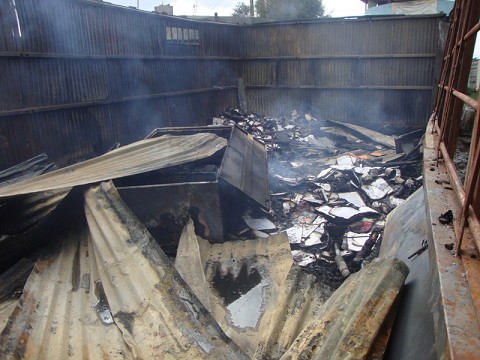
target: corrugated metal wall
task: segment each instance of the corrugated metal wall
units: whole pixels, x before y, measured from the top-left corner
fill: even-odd
[[[319,117],[341,120],[390,131],[407,126],[420,127],[425,125],[431,112],[432,94],[436,83],[435,72],[442,49],[440,38],[442,23],[447,20],[441,16],[338,19],[326,19],[322,21],[298,23],[261,24],[242,28],[242,70],[246,86],[249,108],[270,114],[280,113],[293,108],[304,111],[311,111]]]
[[[155,127],[205,124],[224,107],[237,105],[237,78],[244,77],[249,109],[271,115],[295,109],[311,111],[319,116],[375,126],[386,124],[393,127],[405,124],[419,126],[426,122],[435,81],[434,72],[438,50],[440,17],[342,20],[334,19],[299,23],[279,23],[248,26],[239,26],[189,21],[86,0],[5,0],[0,3],[0,73],[0,169],[20,162],[43,151],[61,165],[103,153],[115,142],[123,144],[142,138]]]
[[[237,102],[236,84],[240,74],[239,47],[230,40],[236,38],[238,29],[233,26],[188,21],[89,1],[57,0],[7,0],[0,3],[0,69],[2,81],[0,88],[0,168],[10,166],[43,151],[61,165],[103,153],[117,141],[124,144],[143,138],[155,127],[169,126],[204,125],[219,110]]]

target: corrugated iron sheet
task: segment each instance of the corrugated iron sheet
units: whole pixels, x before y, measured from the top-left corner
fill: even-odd
[[[6,300],[8,301],[1,302],[0,305],[0,333],[1,333],[7,324],[10,317],[14,310],[17,306],[18,304],[18,300]]]
[[[164,357],[213,358],[242,358],[241,353],[233,342],[226,337],[178,275],[170,261],[155,241],[120,198],[112,184],[104,183],[85,192],[85,211],[91,234],[95,257],[99,269],[99,273],[113,318],[134,355],[143,358]]]
[[[394,304],[408,272],[408,266],[396,259],[377,260],[350,278],[324,303],[329,294],[328,289],[320,287],[313,277],[307,275],[292,262],[288,240],[284,233],[258,240],[228,242],[221,244],[211,244],[195,235],[193,221],[189,221],[182,234],[175,266],[205,306],[209,310],[225,332],[252,358],[269,359],[338,359],[381,358],[385,350],[395,313]]]
[[[398,260],[379,260],[352,276],[325,302],[326,290],[292,263],[289,243],[284,233],[265,240],[240,241],[213,245],[196,237],[191,221],[185,233],[187,246],[180,246],[179,261],[185,265],[180,267],[186,283],[156,242],[120,198],[113,184],[105,182],[85,190],[84,202],[85,217],[78,214],[71,217],[66,231],[60,233],[38,262],[28,280],[22,295],[0,336],[0,352],[7,357],[62,359],[68,357],[95,358],[214,358],[229,359],[254,357],[263,358],[296,358],[317,355],[323,358],[358,358],[372,353],[381,354],[388,336],[380,333],[381,324],[390,324],[390,310],[408,271],[407,267]],[[6,315],[0,317],[4,324],[13,304],[4,304]],[[193,289],[202,292],[196,297],[187,284],[192,284]],[[204,281],[200,281],[199,273],[204,273]],[[81,205],[71,201],[71,207]]]
[[[376,126],[382,122],[394,127],[405,124],[421,128],[426,120],[432,95],[441,17],[422,17],[338,19],[256,25],[244,27],[167,17],[112,5],[103,2],[54,0],[18,0],[0,3],[0,22],[4,36],[0,41],[0,67],[5,70],[0,95],[0,148],[4,156],[0,159],[0,167],[10,166],[44,151],[61,166],[102,154],[116,142],[126,144],[144,137],[155,127],[205,125],[224,108],[238,105],[236,84],[239,77],[244,77],[251,111],[274,115],[297,108],[316,112],[317,117],[331,118]],[[167,29],[199,31],[199,43],[167,40]],[[291,87],[319,87],[299,91]],[[258,89],[251,86],[268,87]]]
[[[375,346],[375,342],[384,337],[382,325],[388,323],[388,316],[394,307],[395,301],[409,271],[408,267],[398,259],[375,259],[361,271],[349,277],[347,281],[330,297],[312,322],[308,324],[294,342],[291,348],[283,355],[281,359],[351,359],[382,358],[385,347],[381,349]]]
[[[228,144],[226,140],[213,134],[203,133],[187,136],[167,136],[144,140],[122,147],[96,158],[77,164],[19,183],[14,184],[0,189],[0,197],[4,197],[49,190],[60,189],[122,177],[155,170],[165,167],[176,165],[207,157],[224,148]]]
[[[84,227],[76,231],[72,231],[59,238],[55,249],[38,261],[26,285],[22,296],[0,337],[0,348],[4,357],[28,359],[65,359],[70,357],[91,359],[110,358],[133,358],[121,332],[108,315],[108,304],[103,293],[87,228]]]
[[[239,64],[236,60],[240,50],[231,39],[235,39],[238,29],[233,26],[196,22],[185,19],[168,17],[100,2],[84,1],[47,0],[40,2],[29,0],[0,2],[0,21],[3,37],[0,41],[0,68],[4,69],[4,80],[0,89],[0,147],[3,155],[0,159],[0,168],[11,166],[44,151],[61,166],[102,154],[116,142],[126,144],[142,138],[154,128],[160,126],[204,125],[219,110],[236,103],[236,97],[233,91],[239,76]],[[166,26],[199,31],[200,43],[169,43],[166,38]]]
[[[332,290],[315,281],[315,277],[305,273],[293,263],[287,235],[283,233],[262,239],[243,241],[231,241],[220,244],[211,244],[195,234],[192,220],[186,226],[180,240],[175,266],[183,277],[228,336],[234,340],[246,354],[254,358],[272,359],[280,357],[290,346],[295,338],[318,311],[330,294]]]
[[[101,358],[208,358],[231,359],[246,358],[234,343],[228,339],[176,272],[169,260],[152,237],[124,204],[111,183],[103,183],[86,191],[85,196],[85,211],[87,222],[80,217],[70,223],[69,231],[58,236],[54,244],[37,263],[27,283],[22,296],[0,337],[0,351],[7,357],[34,359],[38,358],[63,359],[71,357],[96,359]]]

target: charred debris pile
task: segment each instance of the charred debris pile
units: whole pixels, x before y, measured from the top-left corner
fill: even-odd
[[[386,215],[422,185],[421,162],[421,139],[423,131],[416,131],[396,137],[386,135],[356,125],[327,120],[319,120],[310,114],[301,114],[294,109],[287,117],[267,117],[254,113],[246,113],[230,108],[222,112],[218,118],[214,118],[214,125],[237,125],[265,144],[267,149],[272,211],[266,216],[246,217],[245,221],[255,237],[264,237],[279,231],[287,231],[294,260],[307,271],[315,274],[325,283],[336,288],[352,273],[356,272],[379,255]]]
[[[396,145],[412,149],[406,154],[395,154],[393,139],[349,124],[323,123],[310,116],[293,113],[289,118],[275,119],[229,111],[219,121],[236,125],[157,129],[146,138],[94,158],[55,171],[44,154],[0,173],[0,266],[0,353],[10,357],[63,359],[72,356],[90,358],[164,358],[274,359],[285,358],[382,358],[386,346],[395,309],[396,300],[409,270],[399,259],[375,259],[380,244],[386,214],[422,183],[414,165],[419,148],[406,137]],[[166,249],[176,246],[174,263]],[[180,236],[173,228],[173,224],[182,228]]]

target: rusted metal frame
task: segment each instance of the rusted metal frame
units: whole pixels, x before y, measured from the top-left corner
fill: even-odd
[[[454,28],[455,28],[457,21],[457,15],[458,11],[455,11],[456,7],[454,7],[453,18],[450,24],[446,42],[444,50],[444,54],[447,54],[442,62],[440,79],[439,82],[439,88],[437,92],[436,97],[435,105],[433,113],[434,114],[433,121],[437,123],[442,119],[443,114],[443,110],[446,99],[447,94],[445,91],[444,87],[446,80],[449,76],[451,70],[450,67],[450,63],[452,59],[453,47]],[[439,126],[433,126],[431,131],[435,131]]]
[[[480,32],[480,23],[478,23],[464,36],[463,40],[466,41],[471,37],[477,33],[479,30]]]
[[[456,248],[456,253],[461,255],[461,247],[467,219],[468,221],[469,211],[471,214],[472,221],[476,218],[474,210],[470,211],[470,206],[472,203],[474,192],[474,188],[478,180],[480,171],[480,147],[477,143],[471,145],[474,146],[473,150],[470,154],[469,165],[473,166],[468,168],[467,178],[465,182],[465,199],[462,205],[462,209],[459,230],[457,235]],[[473,231],[473,236],[478,250],[480,250],[480,230],[478,230],[478,219],[477,222],[477,232]],[[472,135],[472,137],[477,138],[480,136],[478,123],[480,120],[480,113],[477,111],[475,122],[476,131]]]
[[[474,241],[477,249],[480,249],[480,234],[478,222],[474,210],[470,207],[473,197],[473,188],[478,177],[479,165],[479,147],[472,144],[472,150],[469,162],[470,175],[467,180],[466,185],[467,190],[466,193],[456,171],[455,166],[451,158],[456,147],[456,140],[460,123],[460,111],[463,106],[463,102],[465,102],[477,111],[476,122],[477,131],[474,132],[473,137],[478,137],[478,103],[475,103],[471,98],[449,86],[443,86],[447,93],[447,97],[454,96],[460,100],[451,100],[447,101],[448,110],[446,114],[450,114],[450,109],[452,109],[450,116],[444,117],[445,124],[442,123],[439,140],[439,148],[444,159],[456,196],[462,207],[462,213],[459,226],[456,232],[456,252],[460,255],[462,241],[465,230],[466,222],[470,224]],[[450,77],[449,85],[453,85],[456,82],[459,86],[465,85],[468,78],[468,73],[463,65],[464,60],[471,55],[469,49],[473,53],[473,44],[470,45],[464,41],[463,33],[457,33],[457,39],[461,34],[462,38],[461,41],[456,43],[454,51],[454,55],[453,71]],[[465,13],[471,15],[464,27],[468,26],[472,21],[478,21],[478,17],[480,13],[472,14],[468,11]],[[453,101],[453,108],[450,106]],[[449,137],[444,140],[444,136]],[[460,60],[460,69],[458,69]]]
[[[0,111],[0,117],[19,115],[34,113],[69,109],[104,105],[125,102],[151,99],[158,98],[171,97],[194,94],[209,92],[215,92],[225,90],[233,90],[238,88],[235,84],[230,86],[223,86],[214,88],[210,88],[190,90],[157,94],[133,96],[121,98],[86,102],[43,106],[19,109],[4,111]]]
[[[459,177],[454,163],[447,150],[445,143],[441,142],[439,146],[440,151],[446,168],[450,178],[452,187],[454,191],[459,202],[463,204],[465,200],[465,191],[462,183]]]
[[[450,56],[449,61],[450,63],[445,66],[444,71],[444,76],[442,85],[446,84],[451,85],[452,77],[454,72],[453,69],[455,64],[454,59],[456,58],[457,48],[455,45],[455,41],[458,35],[458,29],[460,25],[460,11],[461,3],[457,1],[454,5],[454,18],[452,23],[449,29],[450,39],[449,45],[447,51]],[[450,100],[451,94],[447,91],[445,94],[442,106],[438,109],[441,110],[441,115],[437,118],[440,124],[439,137],[439,141],[441,141],[443,132],[446,125],[447,114],[449,110],[450,106]],[[440,155],[439,151],[437,155]]]
[[[439,83],[440,88],[437,94],[434,112],[437,115],[433,118],[438,122],[440,117],[440,122],[442,115],[438,113],[443,107],[446,95],[444,88],[446,80],[449,76],[450,70],[450,63],[452,59],[453,49],[453,42],[455,27],[458,21],[458,7],[459,6],[455,5],[453,10],[452,19],[450,23],[445,46],[444,53],[445,54],[441,69],[441,75]],[[432,127],[432,131],[435,130],[435,126]]]
[[[469,0],[466,9],[466,21],[462,28],[461,38],[462,46],[460,47],[458,69],[458,76],[455,82],[452,86],[453,89],[462,93],[466,92],[468,79],[470,71],[474,48],[474,38],[464,41],[464,34],[468,32],[478,21],[480,16],[480,7],[477,0]],[[455,98],[451,115],[448,133],[445,134],[445,140],[450,156],[453,157],[457,145],[457,141],[461,125],[461,116],[464,106],[463,102]]]
[[[158,56],[152,55],[100,55],[78,54],[52,53],[19,52],[10,52],[0,51],[0,57],[15,58],[55,58],[78,59],[109,60],[107,59],[146,60],[228,60],[237,61],[242,59],[238,57],[218,56],[180,56],[162,55]]]
[[[466,3],[459,3],[459,6],[466,5],[460,15],[459,28],[457,29],[454,49],[453,70],[450,75],[448,85],[451,89],[455,88],[461,91],[466,87],[466,82],[468,78],[468,73],[467,69],[464,65],[466,54],[473,55],[473,44],[463,42],[464,34],[473,26],[472,22],[478,21],[478,16],[474,8],[474,0],[467,0]],[[447,92],[446,111],[444,111],[442,118],[441,130],[439,140],[441,142],[445,141],[450,157],[452,157],[456,147],[456,140],[460,124],[460,114],[464,104],[455,98],[451,99],[452,95],[451,90]]]
[[[456,197],[461,207],[463,208],[466,201],[466,194],[460,179],[458,175],[454,164],[448,153],[444,143],[442,142],[440,145],[440,149],[443,155],[444,163],[448,173],[450,181]],[[470,229],[471,234],[474,240],[477,250],[480,250],[480,226],[479,222],[470,203],[467,209],[466,207],[467,214],[467,218]],[[460,248],[458,244],[461,241],[459,237],[464,231],[465,225],[465,221],[462,227],[455,231],[456,237],[456,248],[459,249]],[[471,181],[478,181],[478,179],[474,179]]]
[[[467,95],[461,92],[454,89],[450,89],[450,87],[446,86],[443,88],[448,91],[451,90],[452,90],[452,94],[456,97],[461,100],[466,104],[473,108],[476,111],[478,111],[478,104],[474,99]]]
[[[447,83],[447,85],[452,85],[453,78],[457,62],[456,60],[458,57],[458,46],[456,46],[457,40],[459,37],[459,29],[463,20],[461,8],[464,2],[456,2],[454,5],[454,19],[450,28],[449,32],[453,36],[451,36],[448,50],[450,57],[450,63],[446,67],[445,77],[443,85],[445,85],[445,80]],[[451,106],[451,94],[448,90],[445,95],[445,99],[442,108],[442,113],[439,119],[440,123],[439,142],[443,141],[442,140]]]

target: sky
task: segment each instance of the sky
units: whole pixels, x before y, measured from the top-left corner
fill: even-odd
[[[209,15],[213,16],[216,11],[219,16],[227,16],[232,15],[233,9],[238,2],[243,2],[239,0],[152,0],[103,0],[109,2],[120,5],[137,7],[137,1],[141,10],[153,11],[155,6],[162,4],[169,4],[173,6],[173,11],[174,15]],[[360,16],[364,14],[365,4],[360,0],[322,0],[325,7],[326,14],[335,17]],[[477,38],[474,57],[480,58],[480,34]],[[242,0],[248,5],[249,0]]]
[[[235,6],[239,2],[243,2],[240,0],[163,0],[138,0],[140,9],[149,11],[153,11],[155,6],[162,4],[169,4],[173,6],[174,15],[194,15],[194,5],[196,5],[196,15],[209,15],[213,16],[216,11],[219,16],[227,16],[231,15]],[[363,15],[364,11],[364,3],[360,0],[322,0],[326,9],[326,13],[334,17],[354,16]],[[107,0],[104,2],[109,2],[125,6],[137,7],[137,0]],[[248,4],[250,0],[242,0]]]

